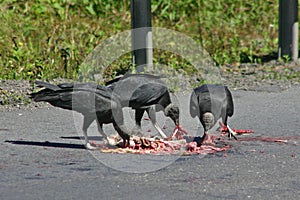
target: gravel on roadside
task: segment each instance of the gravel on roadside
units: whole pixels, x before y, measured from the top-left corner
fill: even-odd
[[[40,89],[35,87],[33,82],[32,81],[24,80],[0,80],[0,111],[6,111],[22,109],[29,109],[45,107],[49,107],[51,105],[50,104],[42,102],[37,102],[31,101],[30,96],[30,94],[34,91],[38,91],[36,90]],[[64,79],[56,79],[50,82],[56,83],[67,82],[69,81],[65,79]]]
[[[240,64],[238,66],[228,65],[220,67],[221,76],[222,78],[221,82],[228,86],[233,90],[249,90],[256,91],[279,92],[295,85],[299,85],[300,79],[300,67],[299,63],[291,62],[288,63],[275,60],[270,61],[270,62],[262,64],[254,64],[250,63]],[[0,111],[5,111],[21,109],[31,109],[50,106],[49,104],[41,102],[37,103],[30,100],[29,94],[39,89],[34,86],[34,83],[27,80],[0,80]],[[191,80],[195,82],[199,77],[184,76],[184,75],[178,73],[177,76],[180,81],[177,85],[182,89],[186,89],[191,84],[184,84]],[[50,82],[54,83],[71,82],[72,80],[58,78]]]

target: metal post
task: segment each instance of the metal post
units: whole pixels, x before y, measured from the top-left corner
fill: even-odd
[[[152,27],[151,18],[151,0],[131,0],[131,17],[132,39],[132,57],[133,65],[136,65],[137,72],[140,72],[144,71],[145,64],[147,66],[152,65],[152,38],[151,25]]]
[[[279,58],[285,55],[288,55],[295,62],[298,58],[298,0],[280,0],[279,3],[279,43],[278,56]]]

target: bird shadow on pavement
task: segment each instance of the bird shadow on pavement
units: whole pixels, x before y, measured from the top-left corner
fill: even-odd
[[[62,136],[59,138],[64,139],[79,140],[84,140],[84,137],[82,136]],[[89,136],[89,138],[88,136],[89,140],[102,141],[103,141],[103,137],[101,136]]]
[[[18,145],[23,145],[36,146],[47,147],[62,148],[79,149],[85,149],[84,145],[82,144],[77,144],[61,143],[45,141],[45,142],[32,141],[14,140],[6,140],[5,142]]]

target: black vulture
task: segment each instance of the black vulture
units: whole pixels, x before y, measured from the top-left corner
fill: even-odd
[[[147,112],[150,119],[156,129],[163,138],[167,138],[166,134],[162,130],[158,125],[156,121],[156,117],[155,113],[163,109],[165,116],[170,117],[176,125],[174,132],[175,134],[178,130],[185,132],[185,131],[179,124],[179,109],[177,105],[172,104],[169,92],[165,83],[160,77],[148,74],[127,74],[122,77],[111,81],[106,86],[112,90],[118,95],[121,101],[122,107],[132,107],[135,111],[135,118],[136,124],[140,129],[141,125],[141,120],[145,111]]]
[[[204,135],[202,138],[202,144],[205,139],[208,131],[215,125],[217,121],[221,118],[224,125],[227,126],[229,133],[229,137],[233,136],[236,140],[235,134],[237,134],[229,127],[227,123],[227,119],[233,115],[234,111],[234,107],[232,95],[230,91],[226,86],[218,84],[205,84],[201,86],[194,89],[191,95],[190,100],[190,113],[193,118],[198,117],[201,123],[204,128]]]
[[[129,140],[129,132],[123,122],[123,114],[120,103],[117,97],[113,95],[111,90],[104,86],[101,86],[94,83],[63,83],[58,85],[54,85],[49,83],[40,81],[36,81],[36,84],[41,87],[45,87],[45,88],[35,93],[30,94],[32,99],[37,102],[42,101],[47,102],[56,107],[76,111],[82,114],[84,118],[83,126],[82,130],[85,138],[85,147],[88,149],[94,149],[94,147],[89,143],[87,134],[87,130],[91,123],[96,119],[99,132],[107,139],[107,137],[104,133],[102,129],[102,125],[108,123],[113,123],[114,128],[123,139],[124,141],[124,146]]]

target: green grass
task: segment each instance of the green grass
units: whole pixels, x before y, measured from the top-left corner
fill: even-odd
[[[4,0],[0,5],[0,57],[0,79],[52,79],[57,77],[76,78],[80,65],[89,53],[104,40],[117,33],[130,29],[130,0],[119,1],[111,0],[85,0],[81,1],[71,0],[60,1],[56,0],[40,0],[28,1]],[[277,51],[278,11],[278,1],[268,0],[253,0],[248,2],[240,0],[221,0],[217,1],[201,0],[182,0],[178,1],[168,0],[152,0],[152,23],[154,27],[163,27],[181,32],[191,37],[204,47],[216,62],[221,66],[228,63],[235,64],[247,61],[254,62],[261,62],[260,56],[271,54]],[[194,73],[190,64],[184,59],[177,55],[162,51],[154,51],[154,62],[170,65],[177,70],[183,70],[189,73]],[[125,71],[130,68],[131,59],[130,54],[126,54],[111,64],[105,74],[109,77]]]

